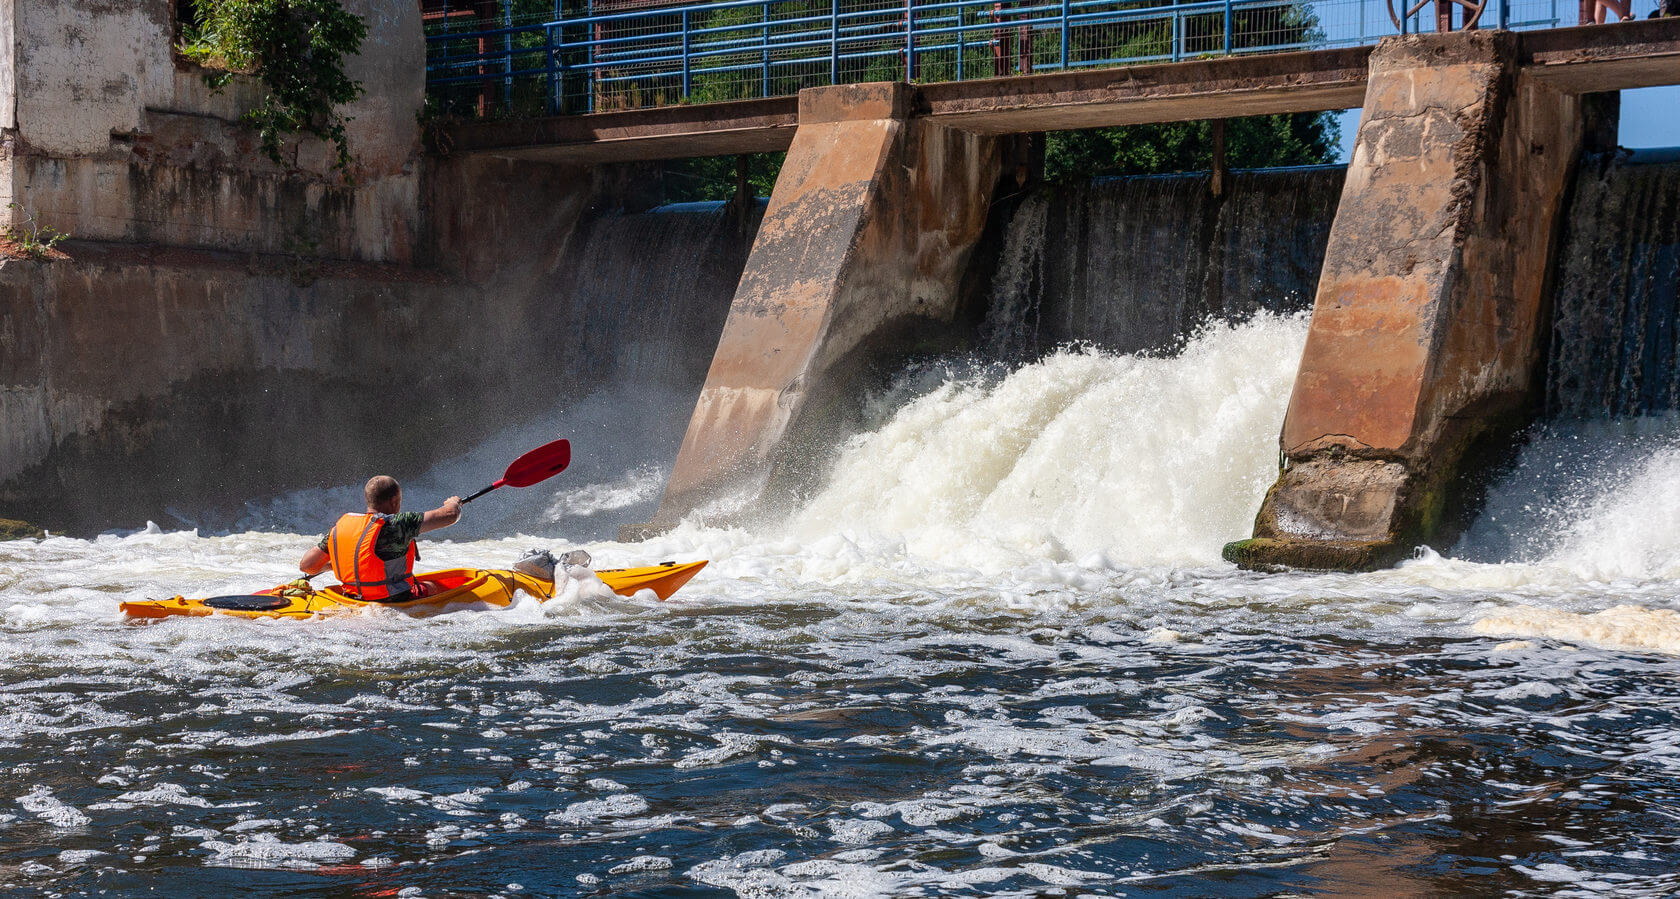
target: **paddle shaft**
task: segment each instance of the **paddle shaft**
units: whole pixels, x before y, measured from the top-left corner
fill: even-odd
[[[504,485],[505,480],[499,480],[461,500],[463,505],[472,501]]]

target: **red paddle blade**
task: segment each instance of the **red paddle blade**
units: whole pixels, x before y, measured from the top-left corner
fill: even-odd
[[[538,483],[560,473],[569,465],[571,457],[570,445],[568,439],[559,439],[528,452],[513,462],[506,471],[503,480],[504,486],[525,487]]]

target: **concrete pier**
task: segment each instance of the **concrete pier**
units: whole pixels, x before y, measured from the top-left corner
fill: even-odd
[[[756,499],[779,466],[797,464],[801,439],[821,433],[827,417],[821,401],[856,370],[859,347],[916,324],[949,320],[969,252],[981,233],[1000,166],[998,141],[912,118],[913,87],[892,82],[808,89],[800,94],[798,128],[781,171],[654,525],[669,526],[696,509],[733,505],[732,499]]]
[[[1251,569],[1278,566],[1355,570],[1389,566],[1429,540],[1441,538],[1462,466],[1478,444],[1508,436],[1529,419],[1547,321],[1546,283],[1563,195],[1582,140],[1581,99],[1520,72],[1517,35],[1500,31],[1391,38],[1373,52],[1364,114],[1329,244],[1308,338],[1281,438],[1284,468],[1257,516],[1253,539],[1227,545],[1224,557]]]

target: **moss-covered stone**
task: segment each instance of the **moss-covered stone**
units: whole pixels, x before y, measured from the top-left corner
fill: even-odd
[[[0,519],[0,541],[21,539],[40,538],[46,536],[44,531],[37,527],[26,522],[8,519]]]
[[[1411,554],[1411,545],[1388,541],[1365,542],[1297,540],[1270,538],[1253,538],[1225,544],[1221,557],[1247,570],[1268,571],[1299,570],[1361,572],[1389,568]]]

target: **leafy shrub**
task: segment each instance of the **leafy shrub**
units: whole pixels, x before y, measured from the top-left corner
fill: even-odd
[[[68,232],[63,232],[53,228],[39,225],[32,213],[25,211],[21,204],[14,202],[8,204],[8,208],[16,210],[21,214],[21,221],[0,227],[0,236],[14,244],[26,257],[33,259],[42,259],[51,255],[56,245],[71,236]]]
[[[307,133],[332,142],[338,151],[334,167],[345,172],[352,162],[345,131],[346,119],[337,108],[363,94],[361,85],[344,73],[344,58],[359,52],[368,30],[365,21],[341,7],[339,0],[193,0],[198,12],[196,29],[183,35],[182,54],[215,70],[205,76],[212,88],[222,89],[240,72],[261,78],[268,91],[262,103],[245,114],[244,121],[258,130],[266,156],[281,164],[280,144],[288,134]]]

